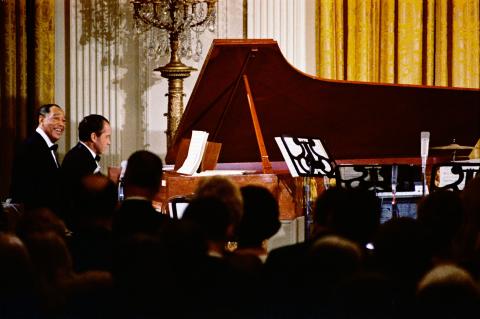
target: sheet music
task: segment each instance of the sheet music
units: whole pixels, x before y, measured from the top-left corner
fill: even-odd
[[[281,152],[283,157],[292,176],[293,177],[297,177],[299,176],[291,159],[281,139],[281,137],[275,137],[275,140],[280,149]]]
[[[275,140],[280,150],[290,172],[292,177],[305,176],[327,176],[333,173],[333,168],[328,155],[321,142],[320,139],[298,138],[287,136],[275,137]]]
[[[439,182],[438,187],[442,187],[451,184],[456,183],[459,179],[459,175],[452,172],[452,167],[448,166],[443,166],[445,167],[440,167],[439,172]],[[467,170],[474,170],[474,171],[479,169],[480,165],[478,166],[465,166],[464,168]],[[458,186],[458,189],[463,189],[465,185],[466,180],[464,178]],[[473,173],[473,178],[476,174],[477,173]]]
[[[192,130],[192,136],[191,138],[187,156],[182,166],[178,169],[178,173],[190,175],[194,174],[198,169],[202,161],[206,146],[209,133],[208,132]]]

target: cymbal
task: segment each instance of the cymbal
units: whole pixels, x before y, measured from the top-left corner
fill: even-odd
[[[474,147],[470,146],[463,146],[458,144],[452,143],[453,144],[442,146],[432,147],[429,149],[436,150],[463,150],[474,149]]]

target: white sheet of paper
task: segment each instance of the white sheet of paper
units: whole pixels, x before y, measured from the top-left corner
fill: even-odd
[[[190,175],[194,174],[198,169],[201,163],[206,146],[209,133],[208,132],[200,131],[193,130],[188,151],[187,156],[182,166],[176,171],[179,173]]]

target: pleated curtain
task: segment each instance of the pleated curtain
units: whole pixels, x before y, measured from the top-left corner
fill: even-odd
[[[317,0],[317,74],[321,77],[342,80],[457,87],[480,88],[480,15],[479,0]]]
[[[10,181],[10,172],[15,146],[33,132],[34,128],[38,125],[35,113],[37,108],[42,104],[54,102],[54,71],[55,35],[54,22],[55,0],[1,0],[0,5],[0,68],[0,149],[2,154],[0,158],[0,199],[4,199],[8,193]]]

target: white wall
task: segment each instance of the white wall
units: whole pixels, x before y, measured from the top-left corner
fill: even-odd
[[[247,0],[248,6],[248,15],[247,30],[248,38],[271,38],[277,41],[283,54],[291,64],[301,71],[312,74],[315,74],[315,0]]]

